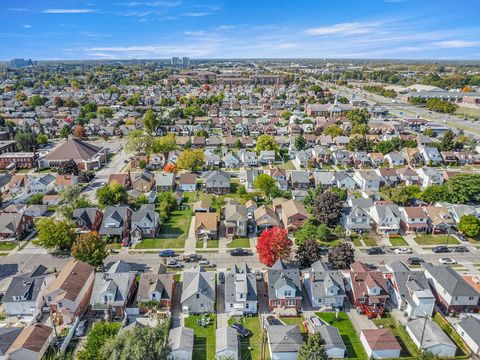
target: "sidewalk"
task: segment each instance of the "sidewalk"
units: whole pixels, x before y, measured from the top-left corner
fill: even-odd
[[[423,246],[418,245],[416,241],[415,242],[414,237],[413,235],[403,234],[402,235],[405,240],[415,253],[421,254],[427,252],[421,247]]]
[[[227,253],[227,238],[225,237],[221,237],[220,236],[219,241],[218,253]]]
[[[192,217],[192,221],[190,222],[190,226],[188,234],[188,236],[185,242],[184,249],[186,253],[194,253],[196,252],[196,248],[195,229],[195,221],[194,217]]]

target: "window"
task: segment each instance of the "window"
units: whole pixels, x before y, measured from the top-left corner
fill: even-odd
[[[196,294],[196,298],[199,299],[200,295],[199,297],[199,294]]]
[[[204,306],[204,304],[202,302],[200,305],[200,308],[203,308]]]
[[[470,301],[474,300],[474,297],[470,296],[469,299]]]
[[[244,295],[243,293],[240,293],[240,299],[243,299]]]
[[[284,292],[284,296],[292,296],[292,294],[291,290],[285,290]]]
[[[59,302],[58,305],[59,308],[62,308],[63,306],[62,302]]]
[[[249,307],[249,303],[245,303],[247,304],[245,306],[247,310]]]
[[[233,308],[233,304],[231,302],[230,304],[230,308]]]
[[[52,301],[52,297],[50,296],[48,296],[47,299],[48,302],[51,302]]]

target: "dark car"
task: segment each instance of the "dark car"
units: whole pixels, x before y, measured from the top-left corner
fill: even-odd
[[[266,318],[266,323],[269,325],[283,325],[283,323],[278,319],[271,315]]]
[[[231,326],[232,328],[236,330],[238,334],[245,338],[251,336],[252,334],[252,333],[249,329],[245,328],[242,324],[238,323],[233,323]]]
[[[197,262],[201,260],[202,258],[202,256],[197,254],[184,254],[182,258],[183,261],[188,262]]]
[[[159,256],[162,257],[174,257],[175,255],[175,251],[170,249],[168,249],[160,251]]]
[[[225,276],[223,272],[219,272],[218,277],[218,283],[220,284],[224,284],[225,280]]]
[[[456,237],[460,239],[460,240],[465,242],[468,241],[468,238],[464,235],[460,233],[456,232],[458,233],[455,233]]]
[[[432,247],[432,251],[435,253],[446,253],[450,252],[450,249],[446,246],[437,246],[433,248]]]
[[[424,260],[418,257],[411,257],[407,259],[407,263],[410,265],[422,265],[420,264],[424,262]]]
[[[367,248],[366,253],[369,255],[377,255],[382,254],[384,253],[382,249],[379,247],[373,247],[368,249]]]
[[[454,246],[456,247],[452,247],[451,250],[453,252],[469,252],[468,248],[464,246]]]
[[[241,248],[237,248],[233,250],[229,253],[233,256],[243,256],[249,254]]]

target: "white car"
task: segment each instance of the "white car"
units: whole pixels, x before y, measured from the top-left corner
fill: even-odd
[[[411,249],[407,248],[398,248],[394,250],[394,253],[397,254],[411,254],[414,252]]]
[[[453,258],[445,257],[444,258],[440,258],[439,261],[442,264],[450,265],[454,264],[458,264],[457,263]]]

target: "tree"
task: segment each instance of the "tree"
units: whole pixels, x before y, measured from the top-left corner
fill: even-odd
[[[254,179],[253,184],[254,189],[261,191],[265,198],[270,198],[270,197],[272,193],[272,189],[276,188],[276,181],[270,175],[261,173],[263,174],[260,174]]]
[[[152,149],[153,153],[159,153],[163,154],[166,159],[168,157],[168,153],[177,149],[176,137],[174,134],[170,133],[164,136],[155,138],[153,142]]]
[[[32,95],[28,100],[28,102],[29,106],[33,107],[42,106],[47,102],[47,98],[39,96],[40,95]]]
[[[458,174],[451,178],[445,185],[447,186],[449,195],[449,201],[457,204],[462,203],[475,202],[480,201],[480,174]]]
[[[310,238],[301,244],[299,246],[296,253],[296,258],[297,260],[303,268],[307,268],[311,266],[315,262],[321,259],[321,251],[320,247],[315,239]]]
[[[355,256],[354,249],[350,243],[343,241],[337,245],[332,248],[328,256],[328,261],[337,269],[345,269],[349,268],[351,264],[355,261]]]
[[[350,137],[349,142],[347,146],[347,149],[351,151],[370,151],[372,147],[372,143],[368,139],[366,136],[358,135],[354,135]]]
[[[313,206],[313,215],[318,225],[319,224],[324,224],[329,227],[333,227],[339,223],[342,215],[343,206],[338,194],[330,190],[326,191],[315,198]]]
[[[58,209],[57,207],[57,212],[61,214],[66,219],[72,219],[74,209],[78,209],[91,207],[95,206],[86,198],[86,196],[81,194],[81,187],[77,186],[68,186],[61,190],[59,193],[60,200],[62,204]]]
[[[326,351],[326,345],[325,341],[320,333],[316,332],[308,336],[307,341],[303,343],[298,352],[298,360],[329,360],[331,359],[328,355]]]
[[[39,205],[43,204],[43,200],[44,194],[40,193],[36,194],[33,194],[28,201],[28,205]]]
[[[421,193],[420,198],[424,201],[431,204],[440,201],[449,201],[450,198],[447,186],[443,185],[430,185]]]
[[[330,136],[333,138],[337,137],[338,136],[342,136],[343,134],[343,129],[338,126],[334,125],[330,125],[326,127],[325,127],[323,131],[323,135]]]
[[[75,240],[72,246],[72,256],[76,259],[80,261],[84,262],[96,267],[102,265],[104,260],[107,256],[106,245],[97,232],[87,232],[89,233],[80,234]]]
[[[441,150],[444,151],[451,151],[455,149],[456,145],[455,141],[455,137],[454,133],[450,130],[448,130],[443,136],[440,141],[441,143]]]
[[[148,134],[146,134],[141,130],[136,130],[129,133],[128,140],[125,146],[126,152],[130,153],[139,154],[143,154],[148,155],[152,153],[153,149],[154,137]]]
[[[15,95],[15,99],[19,102],[23,102],[27,100],[27,97],[25,93],[21,92],[20,92]]]
[[[292,242],[288,237],[288,230],[277,227],[272,228],[263,230],[263,231],[258,239],[256,249],[259,255],[259,259],[264,265],[271,266],[279,259],[284,260],[288,260],[291,258]]]
[[[469,237],[476,238],[480,236],[480,219],[473,215],[466,215],[462,216],[458,225],[458,229],[464,234]]]
[[[70,159],[70,160],[62,162],[58,167],[58,174],[63,175],[73,175],[77,176],[80,172],[77,164],[73,159]]]
[[[205,159],[204,152],[200,149],[195,149],[189,150],[189,149],[181,152],[178,158],[176,165],[178,169],[188,170],[192,171],[200,169],[205,163]]]
[[[368,134],[369,130],[369,129],[368,125],[364,124],[357,124],[353,126],[351,132],[352,136],[354,134],[364,135]]]
[[[307,143],[305,138],[300,134],[294,140],[294,145],[296,150],[299,151],[304,150],[306,147]]]
[[[47,144],[48,141],[48,137],[44,134],[38,134],[36,140],[39,145],[43,145]]]
[[[113,111],[111,108],[107,107],[100,107],[97,111],[97,115],[104,118],[112,118],[113,116]]]
[[[96,196],[100,205],[103,206],[111,206],[119,204],[126,204],[128,199],[127,190],[122,186],[118,183],[114,181],[110,185],[106,185],[98,189],[96,193]]]
[[[143,117],[143,123],[145,130],[148,134],[153,134],[156,130],[159,125],[159,121],[157,116],[153,110],[152,109],[148,109],[145,113]]]
[[[61,130],[60,133],[60,137],[67,139],[71,132],[71,130],[70,128],[66,123]]]
[[[25,127],[18,131],[15,136],[14,141],[15,139],[16,146],[19,151],[27,152],[31,152],[32,151],[36,148],[37,144],[37,140],[31,129]]]
[[[371,116],[367,109],[361,108],[363,109],[357,108],[353,109],[352,109],[347,112],[347,117],[352,125],[353,126],[357,125],[358,124],[363,124],[367,125],[369,120]]]
[[[36,225],[36,228],[38,232],[38,240],[35,241],[36,244],[47,249],[51,249],[69,251],[75,238],[76,232],[75,224],[69,220],[56,220],[53,218],[45,218],[38,221]]]
[[[433,130],[430,128],[425,128],[423,131],[423,135],[430,137],[434,136],[433,135]]]
[[[109,357],[100,357],[100,352],[105,345],[106,347],[107,340],[113,338],[117,337],[118,332],[121,326],[121,322],[108,323],[110,322],[95,322],[88,334],[84,349],[78,353],[78,360],[86,360],[109,359]],[[127,332],[125,333],[131,334]]]
[[[171,212],[175,209],[176,205],[176,201],[174,197],[172,192],[160,192],[157,196],[157,202],[159,205],[159,214],[160,220],[161,222],[165,222],[168,218]]]
[[[176,166],[172,163],[170,162],[166,164],[164,168],[164,172],[169,173],[176,173]]]
[[[275,151],[275,154],[278,154],[279,148],[278,150],[278,145],[274,137],[270,135],[260,135],[257,140],[256,149],[257,154],[258,154],[262,151],[271,150]]]
[[[81,125],[76,125],[73,132],[74,137],[79,139],[83,139],[86,137],[86,133],[85,128]]]
[[[421,195],[421,188],[417,185],[406,186],[402,185],[399,185],[395,187],[390,187],[382,188],[389,200],[390,200],[396,204],[404,206],[409,204],[413,200],[419,198]]]

